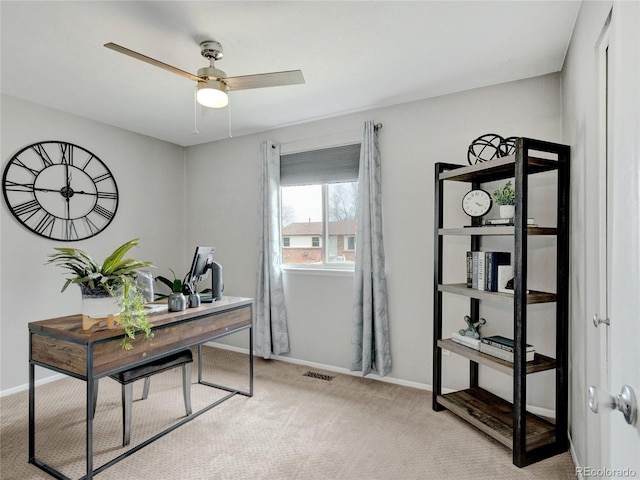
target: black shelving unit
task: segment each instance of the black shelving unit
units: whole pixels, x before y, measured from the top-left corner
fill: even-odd
[[[434,267],[433,393],[433,409],[437,411],[447,409],[513,450],[513,464],[522,467],[565,451],[568,447],[567,425],[568,397],[568,296],[569,252],[569,182],[570,148],[564,145],[520,137],[516,142],[516,154],[469,166],[444,163],[435,164]],[[495,293],[468,288],[465,283],[443,284],[443,241],[449,235],[461,235],[470,237],[470,250],[480,250],[480,239],[485,236],[512,236],[514,243],[512,261],[514,272],[514,294]],[[443,336],[443,293],[468,297],[470,314],[473,321],[479,320],[480,302],[497,302],[513,304],[514,362],[510,363],[461,345]],[[443,208],[445,200],[444,182],[468,182],[471,188],[481,188],[482,183],[514,178],[516,196],[514,226],[496,227],[483,227],[480,219],[473,219],[470,227],[443,228]],[[556,293],[527,291],[527,253],[530,237],[556,235]],[[555,170],[557,179],[556,226],[527,227],[528,200],[527,196],[529,176]],[[527,338],[527,309],[538,303],[555,303],[555,359],[537,353],[533,362],[525,362]],[[526,411],[527,398],[526,375],[555,370],[555,420],[548,420]],[[469,389],[442,394],[442,349],[470,359]],[[479,381],[479,364],[511,376],[513,386],[513,404],[482,388]],[[460,278],[464,280],[466,272],[460,272]],[[460,202],[457,197],[449,201]]]

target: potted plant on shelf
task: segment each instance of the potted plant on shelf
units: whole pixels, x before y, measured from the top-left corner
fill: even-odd
[[[58,253],[51,254],[48,261],[69,271],[72,275],[67,278],[62,290],[63,293],[70,284],[79,284],[82,295],[83,330],[87,330],[97,323],[104,321],[109,328],[114,328],[115,320],[124,328],[125,336],[121,345],[124,349],[132,349],[129,339],[134,339],[137,332],[142,331],[147,339],[152,337],[152,324],[148,321],[144,308],[145,300],[142,289],[137,280],[137,269],[154,266],[150,263],[133,258],[125,258],[125,254],[132,248],[138,245],[138,237],[119,247],[100,264],[94,261],[90,255],[80,249],[61,247],[55,249]]]
[[[500,214],[501,218],[513,218],[515,213],[515,192],[512,186],[511,179],[504,186],[495,190],[493,194],[493,199],[500,207]]]

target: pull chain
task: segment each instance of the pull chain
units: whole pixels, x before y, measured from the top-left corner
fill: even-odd
[[[196,135],[200,134],[197,128],[197,83],[196,86],[194,90],[194,129],[192,133]]]
[[[229,94],[230,90],[228,86],[227,85],[226,92],[227,90],[228,100],[228,138],[232,138],[231,125],[231,97]]]

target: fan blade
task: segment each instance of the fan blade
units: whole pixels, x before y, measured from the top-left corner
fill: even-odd
[[[306,83],[300,70],[288,71],[258,74],[242,76],[228,77],[223,80],[231,90],[239,90],[289,85]]]
[[[105,47],[124,54],[149,64],[179,75],[194,81],[202,81],[202,79],[190,73],[144,55],[114,43],[108,43],[103,45]]]

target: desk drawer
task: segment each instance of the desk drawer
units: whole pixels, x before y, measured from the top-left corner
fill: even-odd
[[[250,325],[252,321],[252,307],[248,305],[237,309],[161,326],[153,329],[154,337],[150,340],[145,340],[143,335],[139,335],[132,342],[133,349],[127,351],[120,348],[120,339],[95,345],[94,350],[94,375],[98,375],[161,355],[189,346],[207,341]]]

